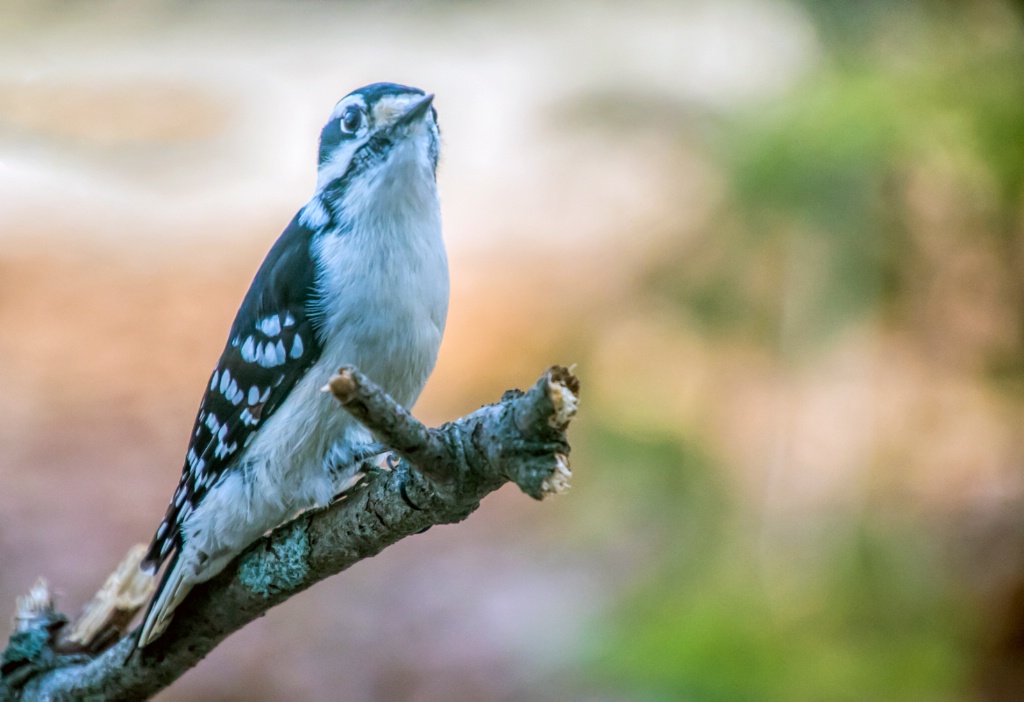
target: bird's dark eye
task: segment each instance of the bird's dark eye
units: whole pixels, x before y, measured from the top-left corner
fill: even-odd
[[[343,133],[352,134],[356,132],[363,125],[364,113],[360,107],[353,105],[345,109],[340,120],[340,128]]]

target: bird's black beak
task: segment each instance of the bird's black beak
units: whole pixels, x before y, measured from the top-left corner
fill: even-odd
[[[422,118],[430,108],[434,95],[428,94],[420,100],[412,105],[393,125],[396,128],[404,127],[412,124]]]

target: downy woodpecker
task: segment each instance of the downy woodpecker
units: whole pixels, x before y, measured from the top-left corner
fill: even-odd
[[[350,484],[361,460],[380,451],[369,432],[344,412],[322,387],[341,365],[354,364],[407,408],[416,400],[434,366],[446,320],[450,286],[435,176],[441,141],[432,96],[412,87],[380,82],[356,90],[338,102],[320,136],[317,190],[272,246],[241,303],[222,354],[206,386],[192,432],[180,481],[142,565],[154,572],[167,561],[167,567],[144,621],[137,646],[144,647],[161,635],[177,607],[194,585],[215,576],[248,545],[304,508],[327,504]]]

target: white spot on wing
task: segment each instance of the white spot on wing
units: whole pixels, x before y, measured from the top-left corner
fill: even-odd
[[[248,336],[242,346],[241,351],[242,358],[247,362],[251,362],[255,360],[255,346],[253,336]]]
[[[233,442],[233,443],[229,445],[221,443],[217,447],[215,451],[215,457],[222,458],[227,456],[234,452],[237,448],[237,442]]]
[[[210,390],[214,390],[216,387],[219,380],[219,370],[215,370],[214,374],[212,376],[210,386]]]
[[[219,389],[222,394],[226,393],[230,383],[232,382],[229,369],[225,369],[221,377],[219,385]]]
[[[287,358],[287,353],[284,346],[283,341],[279,339],[277,342],[275,347],[277,364],[284,364]]]
[[[260,322],[258,326],[263,333],[267,336],[273,337],[280,333],[281,329],[280,323],[280,319],[278,315],[271,315]]]
[[[286,312],[285,318],[282,325],[286,328],[293,326],[295,324],[295,320],[290,312]]]
[[[296,334],[294,338],[291,350],[290,355],[293,359],[297,359],[301,357],[304,350],[303,343],[300,335]]]
[[[246,408],[240,413],[240,418],[246,426],[252,426],[258,423],[257,421],[248,408]]]
[[[271,342],[268,341],[262,348],[262,356],[259,361],[259,363],[262,367],[269,368],[277,365],[277,357],[275,345]]]
[[[249,405],[256,405],[259,401],[259,389],[255,386],[251,386],[248,392],[247,401]]]

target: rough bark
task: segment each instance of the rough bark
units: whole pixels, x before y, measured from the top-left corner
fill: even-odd
[[[565,490],[569,476],[565,431],[576,410],[579,383],[569,370],[557,366],[548,370],[528,392],[508,391],[499,402],[435,429],[425,427],[354,368],[342,368],[325,389],[335,395],[341,406],[369,428],[402,459],[388,469],[369,468],[358,486],[328,508],[304,513],[253,544],[217,577],[196,587],[178,609],[165,634],[141,651],[135,649],[136,631],[129,632],[100,653],[70,652],[61,643],[67,619],[55,612],[43,591],[30,602],[0,661],[0,700],[123,700],[147,698],[173,682],[233,632],[295,594],[402,539],[435,525],[460,522],[477,508],[482,498],[509,480],[536,499]]]

